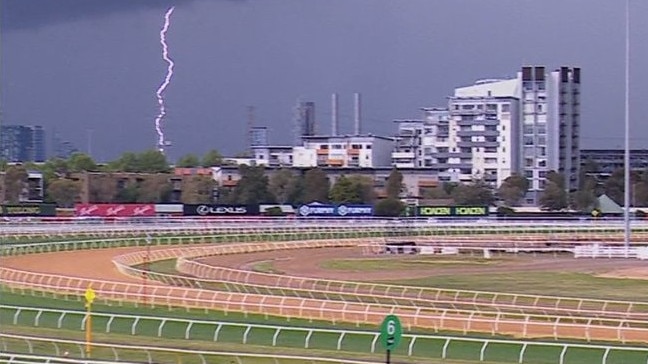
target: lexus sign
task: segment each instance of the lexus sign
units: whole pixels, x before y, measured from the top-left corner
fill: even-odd
[[[183,205],[183,215],[188,216],[226,216],[249,215],[257,215],[259,211],[257,206],[245,205],[225,205],[203,204],[193,204],[189,205]]]

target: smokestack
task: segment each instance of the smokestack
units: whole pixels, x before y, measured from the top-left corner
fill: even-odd
[[[354,122],[355,120],[354,127],[354,134],[356,135],[360,135],[361,131],[361,97],[360,93],[354,93],[354,116],[355,114]]]
[[[331,135],[334,136],[338,135],[338,97],[337,93],[333,93],[331,96],[331,108],[332,106],[331,115]]]

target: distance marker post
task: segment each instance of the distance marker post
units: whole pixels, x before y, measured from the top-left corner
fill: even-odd
[[[386,350],[386,363],[389,364],[391,363],[391,351],[397,347],[401,340],[402,334],[402,327],[400,321],[397,316],[393,315],[386,316],[381,325],[380,338],[381,344]]]

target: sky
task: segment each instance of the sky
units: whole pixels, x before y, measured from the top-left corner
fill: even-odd
[[[155,93],[167,73],[158,36],[168,7],[175,6],[166,38],[176,70],[164,94],[167,110],[163,126],[166,138],[174,143],[167,153],[172,161],[187,153],[202,154],[214,148],[230,156],[246,149],[247,106],[254,106],[255,125],[268,127],[272,145],[292,142],[293,110],[297,100],[316,102],[317,131],[330,132],[330,99],[333,92],[339,95],[340,133],[353,131],[353,92],[362,93],[362,131],[386,136],[396,134],[394,119],[421,119],[420,107],[445,106],[454,89],[484,78],[514,77],[522,65],[571,66],[582,67],[582,146],[586,148],[618,148],[623,146],[625,8],[622,0],[35,0],[0,0],[0,112],[2,124],[42,125],[47,131],[50,152],[53,132],[101,161],[113,160],[126,151],[137,152],[156,147],[154,121],[159,109]],[[631,147],[648,148],[648,103],[643,101],[648,92],[648,52],[648,22],[648,1],[631,0]]]

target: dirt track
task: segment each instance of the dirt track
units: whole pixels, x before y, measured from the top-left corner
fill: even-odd
[[[545,271],[580,272],[606,275],[614,278],[617,273],[630,272],[637,277],[641,277],[641,272],[646,271],[644,277],[648,277],[648,269],[645,263],[639,260],[617,259],[576,259],[564,256],[555,258],[551,255],[519,255],[514,259],[503,259],[493,258],[493,264],[481,264],[477,265],[463,264],[438,265],[428,264],[425,268],[419,269],[384,270],[333,270],[321,268],[327,261],[343,259],[394,259],[394,256],[376,255],[363,255],[361,248],[353,247],[351,248],[327,248],[281,251],[206,257],[195,260],[210,265],[249,270],[258,262],[272,261],[272,267],[286,275],[319,278],[359,281],[399,280],[451,274],[473,274],[477,275],[493,273],[512,272]],[[421,259],[421,256],[397,256],[398,259]],[[448,256],[447,260],[453,260],[452,256]]]
[[[570,263],[566,265],[565,258],[557,259],[550,258],[530,259],[503,266],[436,268],[429,269],[369,272],[326,271],[319,266],[323,261],[331,259],[362,257],[362,252],[357,248],[321,249],[299,250],[213,257],[203,259],[213,264],[220,264],[232,267],[248,268],[252,262],[267,260],[274,260],[274,267],[288,274],[336,279],[342,278],[352,280],[358,279],[367,280],[398,279],[428,276],[432,274],[447,274],[460,269],[468,273],[482,274],[497,270],[515,271],[551,269],[560,268],[564,270],[596,272],[603,273],[619,267],[620,261],[596,260],[598,261],[569,259]],[[122,275],[113,265],[111,259],[116,255],[143,249],[141,248],[114,249],[94,250],[28,255],[2,259],[3,267],[42,273],[134,283],[142,280]],[[583,327],[561,328],[556,334],[549,327],[531,324],[525,328],[522,322],[499,323],[475,322],[469,325],[462,317],[446,317],[445,321],[436,319],[422,319],[405,320],[404,324],[451,329],[459,331],[468,330],[487,332],[498,332],[520,336],[535,337],[558,336],[583,338],[587,336],[615,340],[618,336],[617,328],[602,328],[587,330]],[[299,304],[298,299],[287,299],[279,297],[267,297],[258,302],[258,311],[263,313],[347,321],[352,322],[376,322],[388,312],[371,312],[370,315],[357,313],[345,313],[341,302],[337,312],[320,313],[315,302],[309,303],[299,310],[278,308],[280,304],[294,301],[295,305]],[[627,339],[648,341],[648,332],[635,335],[631,332],[622,334]],[[643,262],[626,260],[621,263],[627,268],[634,269],[643,266]],[[362,304],[357,304],[357,312],[367,311]],[[236,310],[236,303],[232,302],[227,309]]]

